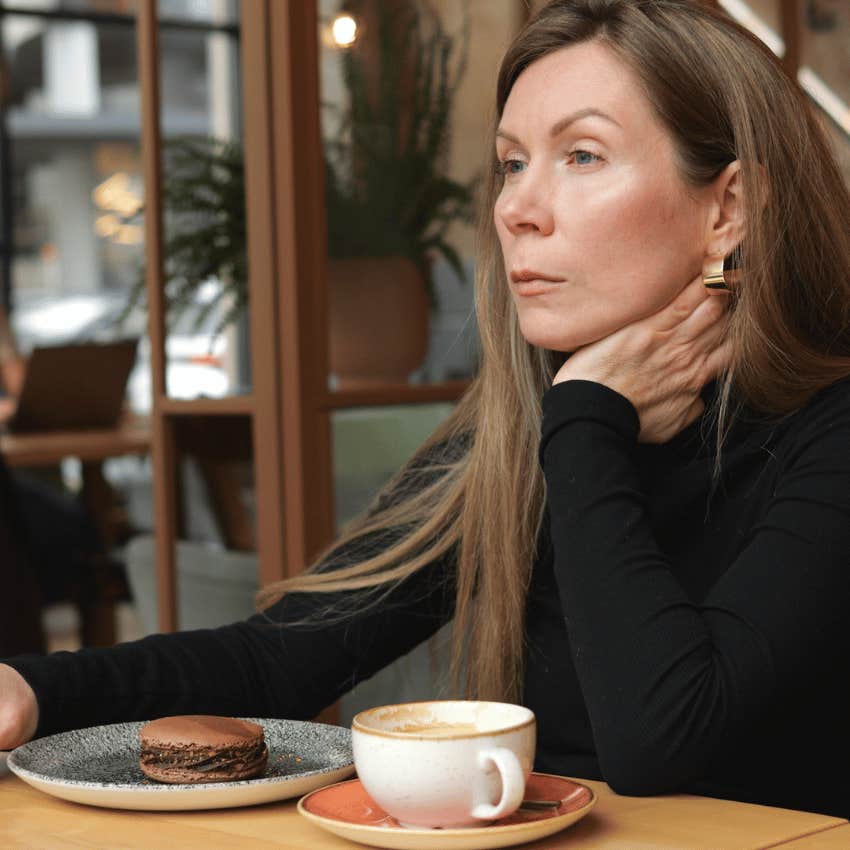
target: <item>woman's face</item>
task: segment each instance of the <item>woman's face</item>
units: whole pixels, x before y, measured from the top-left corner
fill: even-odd
[[[623,62],[600,42],[586,42],[551,53],[529,66],[517,79],[505,106],[495,144],[505,182],[493,210],[507,274],[523,335],[531,344],[566,353],[597,340],[664,307],[700,270],[707,251],[710,190],[688,187],[679,173],[672,140],[658,121],[636,78]]]

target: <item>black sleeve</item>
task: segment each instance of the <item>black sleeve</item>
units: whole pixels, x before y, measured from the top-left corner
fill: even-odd
[[[48,656],[23,656],[4,661],[21,673],[35,691],[40,712],[37,736],[100,724],[190,713],[309,719],[354,686],[425,640],[450,619],[454,597],[449,564],[438,562],[419,571],[393,590],[383,600],[347,618],[320,625],[292,625],[338,603],[340,594],[290,594],[265,612],[226,627],[153,636],[109,648],[54,653]]]
[[[157,635],[108,648],[16,657],[3,661],[18,671],[35,690],[40,712],[37,736],[94,725],[191,713],[308,719],[362,681],[434,634],[453,614],[455,591],[453,551],[396,585],[380,590],[377,597],[351,593],[289,594],[266,611],[240,622],[218,628]],[[398,537],[398,531],[369,534],[332,555],[322,569],[344,566],[377,552]],[[395,489],[376,503],[378,507],[389,504],[413,486],[421,486],[430,478],[416,463]]]
[[[775,700],[799,687],[814,659],[838,645],[846,645],[846,613],[850,608],[850,452],[850,404],[814,423],[787,458],[764,518],[751,534],[748,544],[698,606],[688,598],[654,539],[633,458],[639,423],[634,407],[618,393],[596,383],[577,381],[558,384],[545,394],[541,461],[545,472],[558,586],[578,673],[590,717],[603,776],[617,792],[638,795],[670,792],[701,776],[717,748],[776,706]]]

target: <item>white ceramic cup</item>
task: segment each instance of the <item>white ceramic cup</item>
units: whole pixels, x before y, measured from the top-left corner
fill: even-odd
[[[355,768],[366,791],[380,807],[408,828],[452,828],[473,826],[509,815],[520,806],[534,759],[537,726],[533,712],[525,707],[504,703],[472,701],[433,701],[376,707],[356,714],[352,724],[352,740]]]

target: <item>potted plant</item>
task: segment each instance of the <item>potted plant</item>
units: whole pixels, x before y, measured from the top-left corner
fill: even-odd
[[[452,103],[465,67],[468,25],[456,37],[446,33],[437,14],[422,0],[411,5],[392,2],[371,3],[372,18],[363,23],[371,36],[341,54],[346,102],[330,107],[336,128],[325,147],[331,370],[343,387],[365,382],[403,380],[420,365],[427,352],[429,316],[434,297],[430,282],[430,262],[441,254],[464,281],[461,259],[446,237],[453,222],[471,220],[475,182],[462,184],[446,176]],[[196,328],[215,310],[218,317],[213,337],[240,317],[248,304],[243,150],[239,142],[203,137],[182,137],[168,141],[164,148],[165,267],[167,316],[171,325],[191,309]],[[144,281],[141,277],[130,293],[124,319],[144,297]],[[202,300],[198,297],[212,280],[216,282]]]
[[[244,161],[242,146],[237,142],[205,137],[184,136],[168,140],[163,147],[163,172],[162,198],[165,221],[164,265],[166,310],[169,327],[191,310],[194,328],[201,327],[212,313],[216,315],[213,338],[243,315],[248,302]],[[143,300],[145,293],[145,277],[141,273],[129,294],[127,305],[120,318],[123,322]],[[142,215],[142,208],[133,217]]]
[[[427,352],[430,309],[435,299],[430,280],[430,260],[440,253],[463,281],[461,259],[446,237],[452,223],[472,218],[473,184],[461,184],[446,175],[452,104],[465,68],[469,21],[456,37],[445,32],[439,17],[427,3],[373,2],[365,5],[360,27],[366,34],[340,55],[347,103],[330,109],[337,128],[326,144],[326,191],[331,329],[330,348],[331,369],[342,385],[403,380],[420,365]]]

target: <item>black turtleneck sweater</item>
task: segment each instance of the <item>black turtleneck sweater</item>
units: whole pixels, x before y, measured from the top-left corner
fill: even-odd
[[[619,793],[642,795],[676,790],[849,816],[850,662],[850,381],[838,383],[816,395],[803,410],[775,425],[738,417],[723,447],[721,479],[713,486],[714,450],[697,421],[664,445],[639,444],[637,414],[626,398],[599,384],[570,380],[546,393],[540,457],[547,483],[548,514],[528,597],[524,702],[538,715],[537,770],[605,780]],[[328,596],[293,595],[246,621],[210,630],[153,636],[117,647],[8,660],[34,687],[40,707],[39,736],[80,726],[185,713],[307,718],[435,632],[453,614],[453,563],[448,559],[425,568],[399,586],[380,605],[318,628],[286,625],[327,605]],[[372,538],[364,546],[374,551],[382,542]]]

